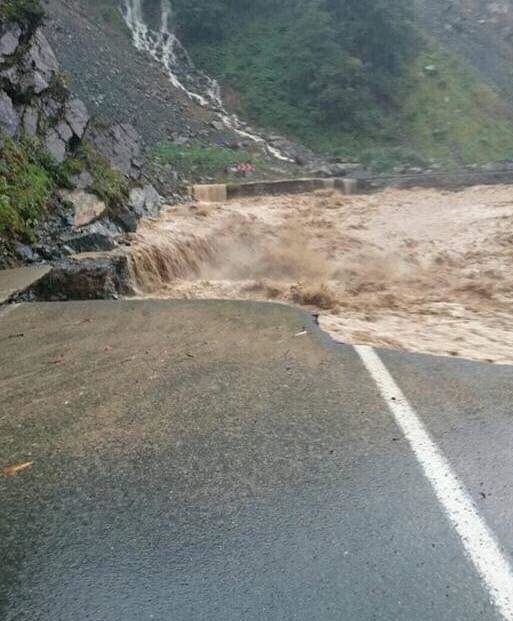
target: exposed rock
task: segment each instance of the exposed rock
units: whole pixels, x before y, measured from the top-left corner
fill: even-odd
[[[24,59],[23,67],[24,71],[21,83],[24,90],[32,90],[35,94],[39,94],[49,87],[53,78],[58,74],[59,67],[57,60],[46,38],[42,32],[38,29],[32,39],[32,44],[27,54]]]
[[[18,47],[20,38],[22,33],[20,26],[17,24],[10,24],[7,31],[4,34],[0,35],[0,63],[5,62],[6,58],[14,53]]]
[[[40,99],[40,107],[42,115],[49,120],[55,120],[61,117],[62,113],[62,103],[49,95],[47,96],[42,96]]]
[[[38,112],[35,108],[31,106],[27,106],[24,111],[22,120],[23,132],[27,137],[32,138],[36,137],[38,129]]]
[[[78,189],[73,191],[67,191],[61,192],[62,198],[72,204],[74,208],[74,214],[73,227],[78,228],[86,226],[99,218],[105,213],[107,208],[104,202],[95,195]]]
[[[361,171],[363,167],[361,163],[353,162],[347,162],[343,163],[343,165],[347,175],[348,175],[360,170]]]
[[[5,92],[0,91],[0,128],[8,137],[14,137],[18,129],[20,120],[11,100]]]
[[[73,136],[73,132],[68,124],[63,120],[56,125],[55,130],[61,139],[66,143],[70,141]]]
[[[23,261],[27,263],[31,263],[35,261],[39,258],[34,252],[32,248],[28,245],[15,242],[14,246],[16,253]]]
[[[318,167],[312,168],[309,171],[310,174],[315,177],[327,178],[332,176],[332,173],[330,167],[326,165]]]
[[[332,175],[338,177],[342,177],[346,175],[347,173],[346,167],[343,164],[337,163],[333,164],[330,164],[329,167],[330,170]]]
[[[24,136],[38,139],[58,163],[62,163],[68,155],[75,156],[77,148],[87,132],[93,147],[124,174],[134,179],[140,177],[142,165],[138,134],[131,125],[111,125],[97,123],[91,131],[88,111],[80,99],[70,99],[68,89],[61,79],[56,58],[46,39],[39,30],[34,31],[24,28],[12,28],[8,37],[3,29],[0,34],[0,52],[10,55],[4,64],[0,55],[0,131],[18,141]],[[95,184],[88,161],[83,171],[72,179],[74,190],[63,190],[51,197],[45,217],[37,224],[34,245],[17,244],[15,238],[9,241],[0,234],[0,266],[45,260],[53,262],[71,254],[92,251],[110,251],[117,246],[120,235],[127,231],[135,231],[140,216],[157,214],[161,198],[151,185],[141,189],[140,213],[136,213],[128,204],[117,206],[115,214],[96,196],[86,190]]]
[[[138,226],[138,222],[139,218],[134,212],[127,209],[123,209],[116,214],[115,221],[122,229],[125,232],[136,232]]]
[[[65,108],[65,119],[73,132],[78,138],[82,138],[85,132],[89,119],[89,115],[85,104],[79,99],[75,98],[67,102]]]
[[[58,163],[62,163],[66,156],[66,143],[59,135],[56,130],[52,128],[48,132],[45,141],[45,147],[48,151],[55,159]]]
[[[77,253],[104,251],[111,251],[117,246],[110,236],[99,233],[92,232],[70,239],[66,245]]]
[[[119,294],[130,293],[128,259],[124,254],[103,257],[67,259],[56,264],[51,272],[37,283],[25,296],[28,300],[73,300],[108,299],[117,298]]]
[[[154,217],[158,215],[163,199],[157,191],[152,185],[147,185],[142,188],[134,188],[130,191],[129,200],[129,206],[140,218],[145,217]]]
[[[77,253],[99,251],[108,251],[113,250],[116,246],[116,242],[110,230],[102,223],[98,222],[84,229],[82,234],[77,234],[66,236],[63,240],[67,246]]]
[[[80,174],[73,177],[72,182],[75,188],[79,190],[84,190],[92,186],[94,180],[91,174],[87,170],[83,170]]]
[[[141,148],[138,135],[135,129],[129,124],[122,124],[102,125],[90,123],[85,134],[85,138],[95,146],[98,151],[111,162],[112,166],[116,168],[127,176],[133,179],[138,179],[140,176],[140,164]]]

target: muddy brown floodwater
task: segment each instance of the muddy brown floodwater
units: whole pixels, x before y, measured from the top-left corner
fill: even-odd
[[[390,190],[371,195],[344,196],[336,192],[326,191],[308,195],[254,198],[215,205],[191,204],[167,208],[160,219],[143,224],[131,242],[133,279],[141,296],[173,298],[218,298],[268,300],[297,304],[320,313],[320,325],[336,339],[347,343],[364,344],[513,364],[513,186],[487,186],[452,192],[428,189]]]

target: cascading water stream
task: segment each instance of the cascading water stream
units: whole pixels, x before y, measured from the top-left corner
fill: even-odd
[[[161,0],[160,25],[159,30],[150,28],[145,20],[142,5],[142,0],[123,0],[123,16],[132,36],[135,47],[141,51],[147,52],[158,62],[163,65],[172,85],[186,94],[192,101],[214,112],[226,127],[239,135],[256,143],[263,144],[272,156],[282,161],[294,162],[293,160],[276,148],[271,145],[261,136],[243,129],[237,116],[228,113],[222,102],[219,83],[196,69],[187,52],[170,27],[171,15],[171,8],[168,0]],[[191,89],[178,76],[185,69],[187,76],[194,76],[196,84],[201,84],[203,95]]]

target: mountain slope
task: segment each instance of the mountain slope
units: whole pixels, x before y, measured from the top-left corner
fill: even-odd
[[[431,159],[447,165],[509,159],[513,156],[513,120],[510,103],[513,18],[512,0],[495,2],[418,0],[416,13],[405,0],[358,1],[354,0],[259,0],[255,2],[224,0],[149,0],[93,0],[47,0],[51,18],[47,32],[72,79],[72,87],[88,104],[109,118],[126,119],[137,127],[151,149],[161,141],[202,147],[242,145],[254,151],[255,145],[220,120],[217,105],[201,106],[173,84],[161,63],[136,50],[121,16],[127,6],[140,7],[144,26],[161,36],[163,10],[169,12],[170,25],[187,48],[178,47],[178,76],[183,84],[198,86],[197,73],[190,68],[189,53],[198,67],[219,80],[224,103],[243,118],[260,127],[271,133],[279,133],[303,142],[316,151],[344,158],[357,158],[379,170],[405,164],[427,164]],[[299,161],[313,159],[310,153],[288,145],[280,138],[273,147]],[[271,157],[272,174],[296,174],[288,166]],[[211,83],[206,79],[198,92],[206,94]]]
[[[445,46],[463,59],[478,72],[483,81],[504,93],[511,99],[513,92],[513,0],[455,0],[449,3],[444,0],[417,0],[417,12],[418,18],[423,27]]]
[[[68,74],[72,90],[85,100],[92,111],[107,119],[128,122],[136,127],[144,141],[152,174],[160,181],[161,190],[167,194],[176,184],[176,169],[181,168],[181,160],[205,162],[205,166],[191,167],[189,179],[207,179],[215,162],[229,163],[252,158],[260,175],[297,175],[295,160],[316,165],[320,163],[313,153],[284,139],[273,140],[231,117],[216,97],[209,79],[191,65],[186,51],[177,44],[176,48],[170,45],[172,36],[165,32],[167,21],[162,15],[160,0],[144,4],[150,10],[143,10],[143,3],[134,1],[119,3],[114,0],[47,0],[49,18],[46,25],[46,32],[55,49],[62,65]],[[166,157],[161,162],[158,156],[164,153]],[[202,157],[194,157],[199,148]],[[217,173],[222,173],[223,165]]]

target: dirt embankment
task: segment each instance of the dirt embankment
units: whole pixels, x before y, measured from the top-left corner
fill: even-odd
[[[322,327],[341,341],[486,360],[513,363],[513,188],[508,186],[473,187],[456,193],[431,190],[389,190],[376,195],[346,197],[334,192],[246,200],[220,205],[187,205],[170,208],[159,221],[146,223],[133,240],[133,272],[142,296],[222,298],[273,300],[299,304],[319,313]]]

